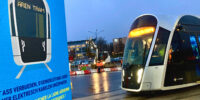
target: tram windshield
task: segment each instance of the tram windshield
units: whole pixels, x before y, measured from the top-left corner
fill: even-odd
[[[136,30],[140,30],[138,29],[139,28],[135,29],[129,33],[129,37],[127,41],[124,53],[123,67],[141,66],[143,66],[147,63],[146,62],[149,52],[150,48],[154,33],[155,30],[154,27],[153,28],[149,30],[149,27],[148,30],[144,30],[144,28],[142,28],[138,34],[138,31],[133,33],[135,34],[136,35],[131,35],[132,33],[130,33]]]
[[[45,7],[42,1],[43,0],[35,0],[33,1],[29,0],[25,2],[25,0],[17,0],[16,3],[16,17],[18,32],[18,36],[21,37],[41,38],[46,38],[46,12]]]

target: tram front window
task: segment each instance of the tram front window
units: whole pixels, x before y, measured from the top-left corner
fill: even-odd
[[[124,61],[123,66],[124,68],[129,67],[140,67],[145,66],[148,54],[149,54],[150,47],[152,40],[153,36],[153,32],[143,35],[135,37],[129,37],[127,41],[126,47],[125,48],[124,57]]]
[[[32,6],[38,9],[36,9],[32,8],[32,10],[30,4],[33,2],[29,2],[26,4],[30,6],[30,7],[30,8],[25,8],[19,4],[22,2],[20,1],[16,3],[16,13],[17,17],[16,15],[18,30],[18,36],[20,37],[24,37],[41,38],[46,38],[46,14],[45,10],[44,5],[41,4],[37,6],[36,5]]]

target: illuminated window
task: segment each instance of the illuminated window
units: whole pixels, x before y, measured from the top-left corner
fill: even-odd
[[[75,48],[75,46],[70,46],[71,49]]]
[[[79,51],[81,49],[77,48],[76,47],[76,51]]]
[[[87,45],[83,44],[82,47],[85,47]]]
[[[118,39],[114,39],[114,42],[118,42]]]
[[[77,54],[78,57],[82,57],[84,55],[82,54]]]
[[[76,47],[81,47],[81,45],[76,45]]]

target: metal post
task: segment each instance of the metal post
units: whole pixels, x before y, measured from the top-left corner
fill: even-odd
[[[51,68],[45,63],[44,63],[47,68],[49,71],[50,72],[52,72]]]
[[[19,79],[21,75],[26,67],[26,65],[24,65],[22,69],[20,71],[16,77],[16,79]]]

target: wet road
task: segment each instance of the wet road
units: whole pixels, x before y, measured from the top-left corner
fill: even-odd
[[[105,72],[101,73],[94,73],[90,75],[74,76],[71,77],[71,80],[73,85],[72,96],[73,98],[77,98],[84,97],[97,94],[108,92],[119,90],[120,90],[121,72]]]
[[[103,73],[99,73],[101,74],[95,73],[90,75],[76,76],[71,77],[71,80],[73,84],[73,87],[72,96],[74,100],[200,100],[200,86],[196,86],[182,89],[167,91],[158,91],[156,92],[139,94],[135,93],[131,93],[121,90],[120,85],[120,80],[121,82],[120,75],[121,77],[121,72],[105,72]]]

